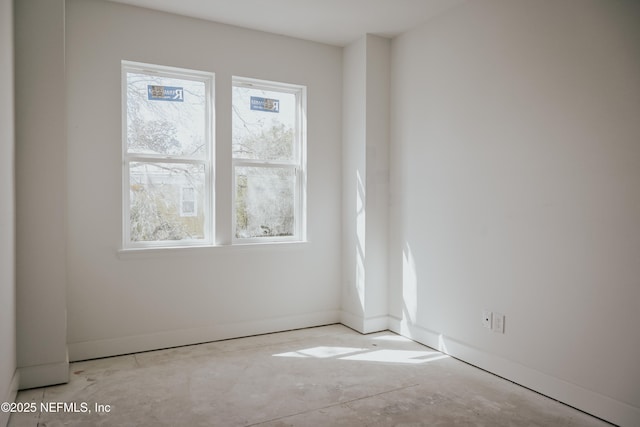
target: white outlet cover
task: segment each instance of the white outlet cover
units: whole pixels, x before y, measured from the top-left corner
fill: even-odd
[[[493,313],[492,326],[492,330],[497,333],[501,333],[504,334],[504,327],[505,317],[503,314],[499,313],[495,312],[497,313]]]

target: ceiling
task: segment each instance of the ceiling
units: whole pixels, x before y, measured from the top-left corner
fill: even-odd
[[[178,0],[110,0],[118,2],[252,29],[335,45],[344,46],[356,40],[367,33],[388,37],[393,37],[414,27],[464,0]]]

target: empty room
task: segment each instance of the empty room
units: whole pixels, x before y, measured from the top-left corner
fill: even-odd
[[[640,1],[623,0],[0,0],[0,241],[0,426],[550,426],[640,426]]]

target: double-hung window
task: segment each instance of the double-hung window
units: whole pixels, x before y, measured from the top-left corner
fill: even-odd
[[[233,226],[234,243],[305,240],[305,103],[306,89],[302,86],[270,82],[245,78],[233,77],[232,112]]]
[[[123,61],[122,65],[123,115],[123,239],[125,248],[135,248],[171,246],[209,245],[213,243],[213,196],[212,181],[213,137],[213,74],[189,70]]]

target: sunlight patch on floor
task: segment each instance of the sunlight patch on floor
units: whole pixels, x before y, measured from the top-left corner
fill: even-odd
[[[436,351],[420,351],[389,349],[377,349],[373,350],[365,348],[339,347],[321,346],[300,350],[276,354],[272,356],[277,357],[312,358],[320,359],[333,358],[341,360],[394,363],[411,364],[422,364],[451,357]]]

